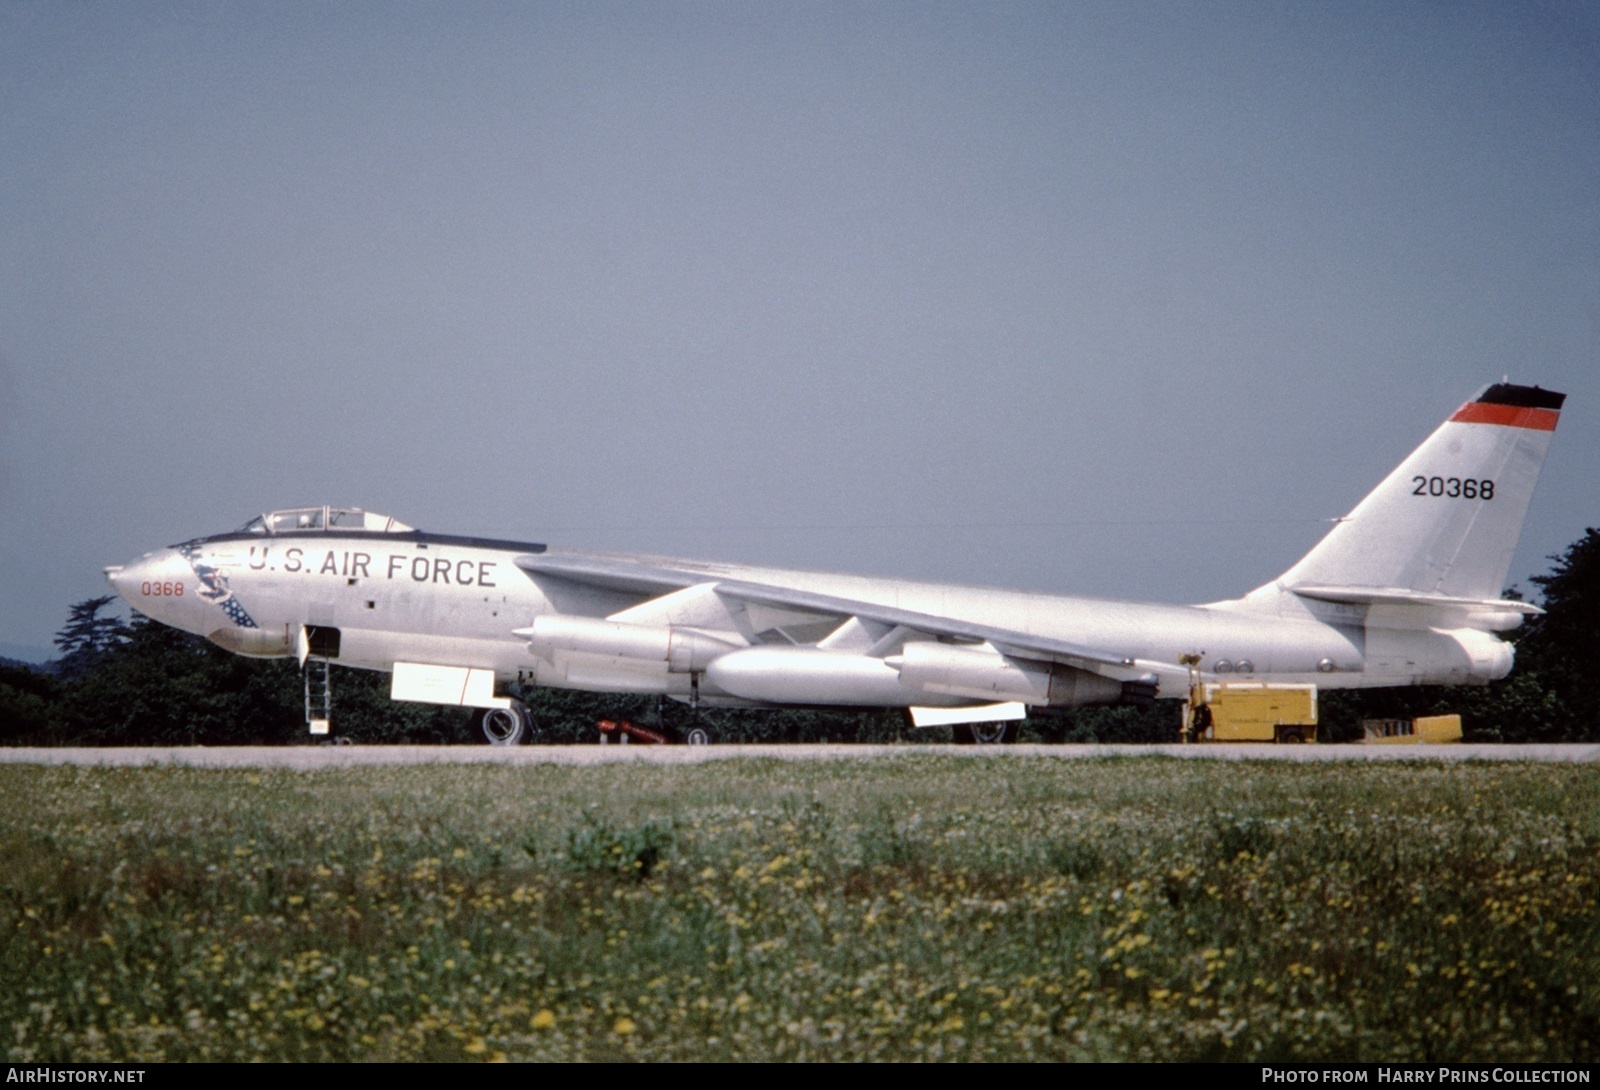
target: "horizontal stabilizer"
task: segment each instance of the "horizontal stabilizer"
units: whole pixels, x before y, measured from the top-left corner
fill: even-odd
[[[1296,586],[1287,589],[1298,596],[1333,602],[1355,604],[1407,605],[1464,608],[1481,611],[1495,611],[1529,616],[1542,615],[1544,610],[1530,603],[1504,599],[1487,599],[1465,598],[1419,592],[1400,588],[1386,588],[1347,586]]]

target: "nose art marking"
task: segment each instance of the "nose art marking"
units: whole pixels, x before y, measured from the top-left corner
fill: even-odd
[[[177,546],[177,552],[187,561],[202,585],[201,596],[220,605],[228,617],[236,626],[246,628],[258,628],[257,624],[240,603],[235,599],[227,577],[221,570],[200,560],[193,545]]]

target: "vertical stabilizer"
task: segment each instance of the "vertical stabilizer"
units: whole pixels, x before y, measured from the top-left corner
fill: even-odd
[[[1479,600],[1499,599],[1527,510],[1565,395],[1538,388],[1501,383],[1486,387],[1447,420],[1296,565],[1276,581],[1275,587],[1371,589]]]

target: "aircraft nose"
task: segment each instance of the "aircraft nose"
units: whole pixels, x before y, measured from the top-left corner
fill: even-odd
[[[174,549],[165,548],[150,552],[127,564],[108,566],[103,570],[110,587],[131,606],[143,614],[168,623],[176,623],[183,607],[197,591],[193,570]]]
[[[128,590],[130,582],[133,578],[129,573],[129,569],[136,567],[140,562],[136,561],[131,564],[107,566],[104,571],[107,582],[113,591],[131,604],[132,598]]]
[[[109,566],[104,569],[107,582],[115,592],[131,605],[138,605],[140,583],[149,583],[159,563],[158,550],[147,553],[137,559],[125,564]]]
[[[132,564],[107,566],[104,570],[106,581],[114,592],[124,600],[131,604],[133,600],[127,589],[129,585],[130,577],[128,570],[136,565],[137,561]]]

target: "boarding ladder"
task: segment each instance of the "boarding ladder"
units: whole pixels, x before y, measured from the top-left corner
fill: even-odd
[[[329,658],[312,655],[307,657],[303,672],[305,700],[305,714],[310,733],[314,735],[327,735],[330,730],[331,706],[331,671]]]

